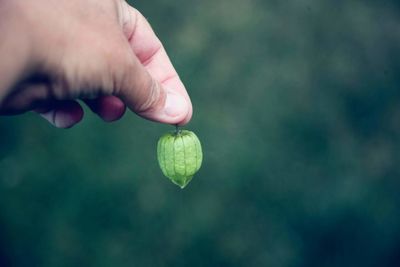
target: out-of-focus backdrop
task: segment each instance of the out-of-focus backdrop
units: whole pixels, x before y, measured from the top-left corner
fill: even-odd
[[[323,1],[313,0],[291,1],[265,0],[156,0],[134,2],[135,6],[146,16],[163,42],[193,101],[195,115],[187,128],[196,132],[203,144],[204,156],[203,167],[183,191],[163,177],[156,159],[157,138],[174,127],[148,122],[128,112],[121,121],[111,124],[104,123],[88,111],[83,123],[69,130],[57,130],[33,114],[0,119],[0,266],[283,266],[400,266],[400,6],[398,1]]]

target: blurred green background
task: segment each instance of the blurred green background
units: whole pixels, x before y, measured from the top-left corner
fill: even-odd
[[[320,266],[400,266],[400,5],[398,1],[236,0],[153,0],[133,3],[146,16],[163,42],[190,93],[194,107],[194,116],[187,128],[196,132],[203,144],[204,160],[202,168],[185,190],[181,190],[162,175],[156,160],[156,144],[158,137],[173,127],[143,120],[129,112],[119,123],[107,124],[88,111],[83,123],[69,130],[55,129],[33,114],[0,118],[0,266]]]

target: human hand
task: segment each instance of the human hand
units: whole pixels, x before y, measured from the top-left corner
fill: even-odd
[[[162,123],[175,124],[186,124],[192,117],[192,106],[185,88],[170,61],[161,43],[144,17],[135,9],[122,0],[4,0],[0,5],[0,33],[4,37],[0,42],[0,55],[3,59],[0,63],[0,114],[4,115],[17,114],[32,110],[37,112],[54,125],[61,128],[68,128],[79,122],[83,116],[83,109],[76,100],[82,100],[105,121],[113,121],[118,119],[124,114],[125,106],[144,118]]]

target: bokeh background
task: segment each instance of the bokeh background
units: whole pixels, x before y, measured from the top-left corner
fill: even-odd
[[[291,266],[400,266],[400,5],[398,1],[238,0],[155,0],[133,2],[146,16],[163,42],[191,95],[195,111],[193,119],[187,128],[196,132],[203,144],[204,160],[202,168],[187,188],[181,190],[163,177],[156,160],[156,144],[158,137],[173,127],[143,120],[129,113],[119,122],[107,124],[88,111],[83,123],[69,130],[55,129],[33,114],[0,118],[0,266]]]

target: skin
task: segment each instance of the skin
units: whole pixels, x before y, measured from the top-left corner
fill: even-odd
[[[12,115],[34,110],[54,125],[61,128],[69,128],[83,119],[83,109],[76,100],[82,100],[97,114],[106,121],[114,121],[122,117],[127,107],[143,118],[162,123],[184,125],[192,118],[192,106],[189,97],[162,44],[145,18],[135,9],[122,0],[0,0],[0,115]]]

